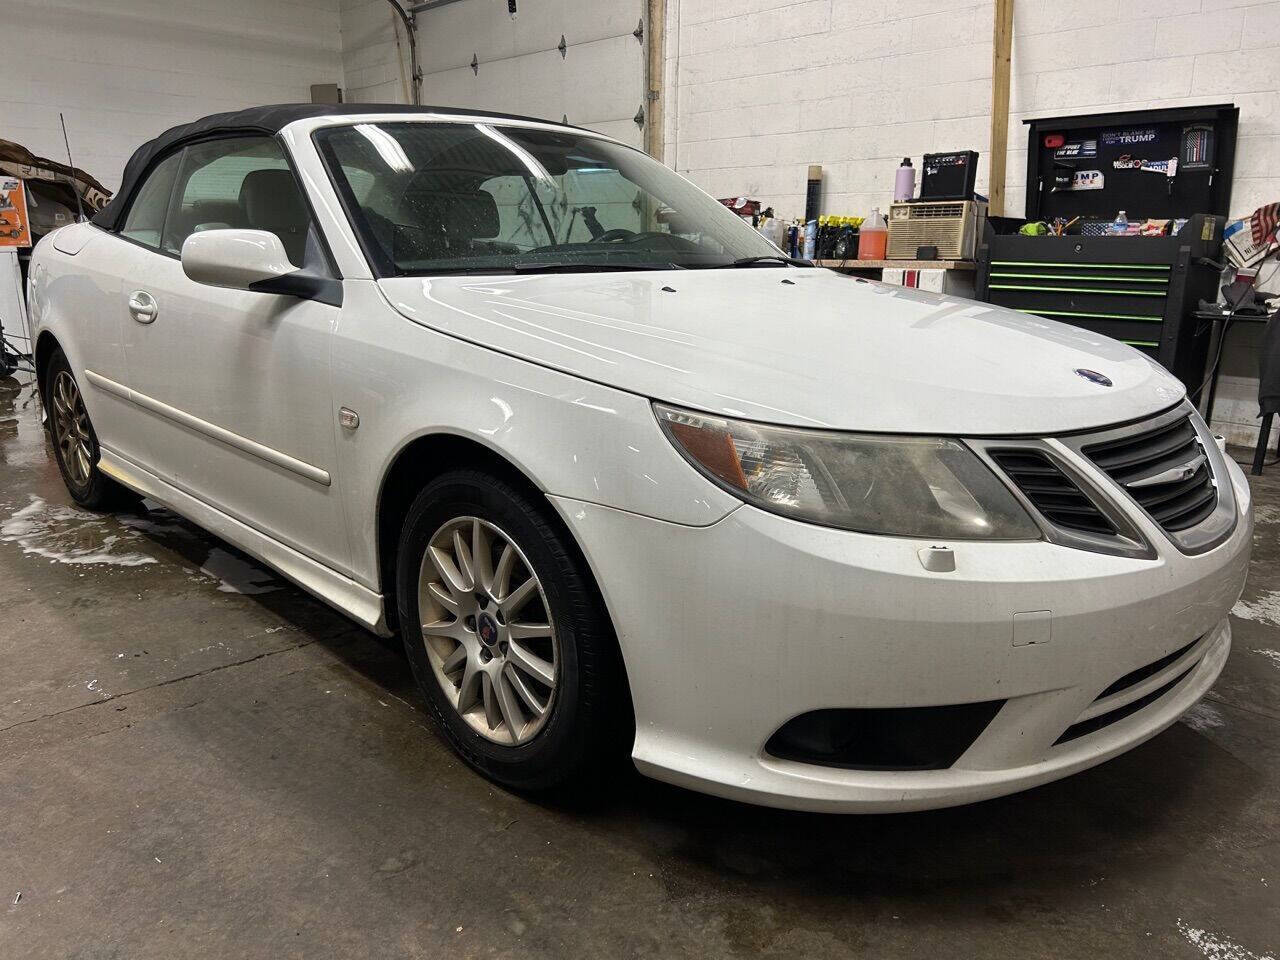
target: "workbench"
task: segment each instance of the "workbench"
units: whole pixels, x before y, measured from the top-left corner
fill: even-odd
[[[973,299],[975,295],[974,277],[976,265],[974,261],[952,260],[824,260],[814,260],[815,265],[848,274],[868,276],[892,284]]]

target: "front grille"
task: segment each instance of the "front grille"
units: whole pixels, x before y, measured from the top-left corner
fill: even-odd
[[[1176,674],[1155,689],[1142,696],[1119,705],[1113,709],[1077,722],[1067,729],[1055,743],[1060,744],[1098,731],[1134,714],[1157,701],[1181,682],[1199,663],[1204,657],[1198,656],[1194,662],[1178,669]],[[1113,697],[1169,670],[1203,640],[1202,636],[1158,659],[1123,676],[1111,684],[1096,697],[1093,704]]]
[[[1157,428],[1101,443],[1085,446],[1083,453],[1126,490],[1141,507],[1166,531],[1181,531],[1195,526],[1213,514],[1218,497],[1207,455],[1189,418],[1184,417]]]
[[[1130,716],[1159,700],[1181,682],[1197,666],[1193,664],[1163,685],[1140,698],[1120,706],[1114,710],[1076,723],[1067,729],[1056,741],[1055,746],[1098,731]]]
[[[992,458],[1039,511],[1055,525],[1071,530],[1105,536],[1117,535],[1117,529],[1084,492],[1043,453],[1029,449],[1011,450],[989,450]]]
[[[1101,700],[1134,686],[1157,674],[1174,663],[1194,647],[1201,638],[1197,638],[1190,643],[1151,663],[1132,671],[1110,685],[1094,700]]]

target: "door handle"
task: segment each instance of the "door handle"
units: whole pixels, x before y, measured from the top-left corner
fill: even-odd
[[[154,297],[145,291],[138,290],[131,293],[128,298],[128,309],[134,320],[140,323],[148,324],[154,321],[159,310]]]

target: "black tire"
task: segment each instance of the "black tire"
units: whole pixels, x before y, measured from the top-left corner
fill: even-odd
[[[83,469],[75,469],[68,462],[71,452],[64,429],[64,420],[55,408],[54,392],[60,376],[68,376],[78,393],[79,386],[63,351],[58,347],[50,360],[41,389],[48,416],[48,424],[57,463],[65,485],[74,501],[80,506],[97,511],[109,511],[134,506],[140,498],[134,493],[103,474],[99,468],[100,450],[96,434],[87,412],[83,412],[81,424],[88,453],[89,464],[86,477]]]
[[[592,578],[575,545],[571,543],[549,507],[537,493],[481,470],[462,469],[439,476],[420,492],[410,508],[400,537],[397,565],[397,605],[401,632],[414,675],[437,725],[456,752],[470,765],[500,785],[520,791],[550,791],[586,785],[582,774],[620,768],[627,758],[634,721],[615,635]],[[447,697],[428,659],[419,612],[419,575],[431,537],[447,523],[461,517],[475,517],[497,526],[509,536],[541,583],[559,646],[559,675],[549,715],[529,741],[516,745],[494,743],[478,733],[458,712]]]

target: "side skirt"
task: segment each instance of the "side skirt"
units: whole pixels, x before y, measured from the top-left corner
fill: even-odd
[[[177,488],[148,471],[104,447],[100,447],[99,469],[112,479],[142,495],[158,502],[273,568],[294,583],[378,635],[388,637],[393,634],[387,627],[382,596]]]

